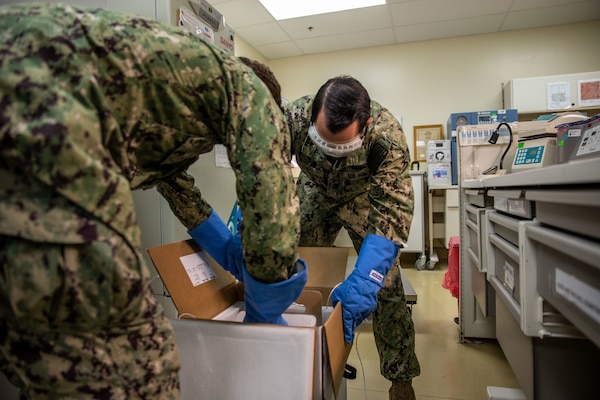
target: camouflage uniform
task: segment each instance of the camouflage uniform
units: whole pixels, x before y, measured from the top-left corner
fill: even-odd
[[[375,101],[371,101],[371,116],[374,122],[369,126],[362,148],[347,157],[337,159],[328,157],[317,148],[308,135],[313,97],[305,96],[286,106],[286,115],[292,135],[292,149],[302,170],[298,179],[301,215],[301,246],[332,246],[342,226],[347,230],[357,252],[360,250],[364,238],[369,232],[384,237],[401,246],[407,240],[413,213],[414,201],[412,182],[409,172],[410,158],[405,137],[400,125],[390,112]],[[378,305],[374,317],[374,334],[380,357],[382,375],[392,381],[407,381],[420,374],[420,369],[414,346],[414,325],[406,303],[399,269],[400,261],[399,256],[387,276],[385,283],[378,295]]]
[[[28,398],[178,398],[179,357],[172,328],[152,294],[149,282],[149,270],[143,261],[131,190],[166,182],[162,191],[185,225],[191,228],[204,221],[212,210],[183,171],[218,142],[225,145],[237,179],[237,194],[244,218],[242,235],[248,272],[265,283],[281,280],[295,261],[299,231],[298,202],[289,165],[291,140],[280,109],[252,70],[193,35],[151,20],[107,11],[61,5],[32,4],[0,7],[0,298],[0,368]],[[248,232],[262,240],[250,241]]]

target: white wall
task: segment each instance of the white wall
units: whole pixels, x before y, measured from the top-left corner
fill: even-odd
[[[372,98],[380,102],[396,115],[402,115],[404,128],[412,151],[413,125],[441,124],[445,126],[449,115],[454,112],[473,111],[503,108],[501,86],[509,80],[515,78],[593,71],[600,69],[600,54],[597,50],[597,41],[600,36],[600,20],[590,22],[527,30],[387,46],[274,60],[267,62],[280,81],[283,95],[289,99],[316,92],[328,78],[342,74],[349,74],[360,80],[370,92]]]

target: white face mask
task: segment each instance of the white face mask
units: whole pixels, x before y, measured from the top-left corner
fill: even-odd
[[[341,144],[331,143],[322,138],[319,133],[314,124],[311,124],[308,130],[309,137],[317,147],[327,155],[332,157],[339,158],[346,157],[353,153],[357,150],[360,149],[363,143],[364,139],[363,135],[359,135],[349,142]]]

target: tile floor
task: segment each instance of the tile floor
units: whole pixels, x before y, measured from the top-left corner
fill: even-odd
[[[413,380],[417,400],[487,400],[487,386],[519,388],[517,381],[500,348],[496,341],[488,340],[481,343],[458,343],[458,327],[452,319],[458,315],[457,299],[451,296],[449,291],[440,286],[447,267],[446,261],[436,264],[435,269],[419,271],[414,266],[403,260],[403,270],[417,293],[417,302],[412,309],[416,332],[416,350],[421,366],[421,375]],[[387,400],[390,383],[381,376],[379,370],[379,361],[370,324],[362,324],[357,331],[358,335],[348,360],[349,364],[357,368],[357,379],[347,381],[347,400]]]

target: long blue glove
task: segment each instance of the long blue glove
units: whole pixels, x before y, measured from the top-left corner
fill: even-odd
[[[244,295],[244,299],[246,307],[246,314],[244,322],[254,322],[287,325],[287,322],[283,319],[282,314],[298,297],[301,293],[307,281],[308,274],[306,264],[303,259],[299,259],[294,266],[296,273],[284,281],[271,284],[267,284],[256,280],[248,273],[245,267],[243,268]]]
[[[241,263],[243,259],[241,241],[239,233],[234,237],[217,213],[213,210],[208,219],[194,228],[188,231],[191,237],[220,265],[241,281],[243,278],[241,270]]]
[[[386,275],[396,259],[398,252],[398,246],[388,239],[374,234],[368,234],[362,244],[354,270],[343,283],[334,290],[332,296],[334,307],[338,301],[342,303],[345,342],[353,343],[355,328],[377,308],[377,295],[384,283]]]

